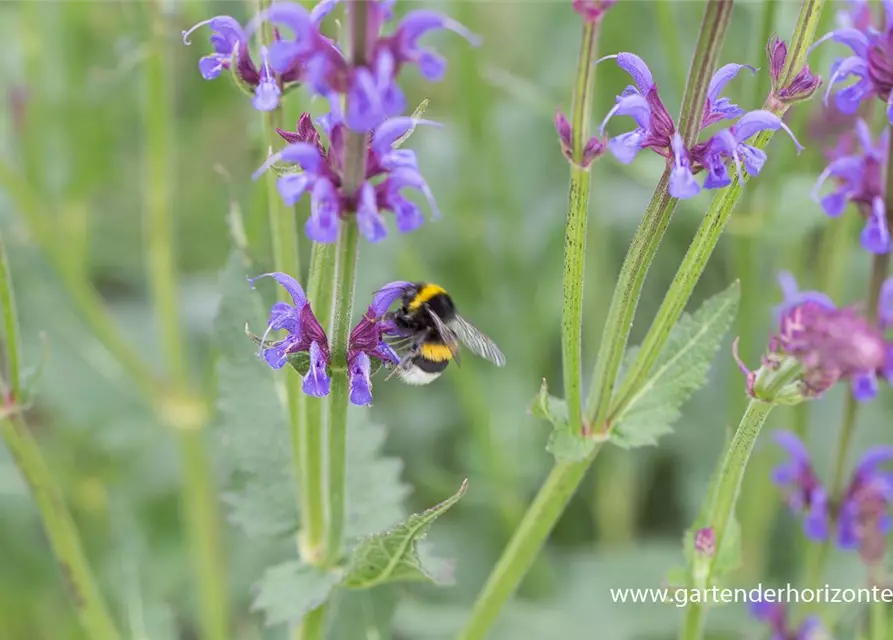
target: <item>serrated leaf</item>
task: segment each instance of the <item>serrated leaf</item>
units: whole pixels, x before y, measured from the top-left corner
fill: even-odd
[[[727,289],[704,302],[693,315],[685,314],[674,327],[648,379],[635,394],[621,414],[616,417],[610,440],[619,446],[626,448],[655,445],[659,437],[672,431],[672,424],[679,418],[681,407],[704,382],[713,357],[736,314],[740,295],[740,284],[736,281]]]
[[[547,381],[543,379],[539,392],[530,408],[531,415],[547,420],[553,428],[545,448],[560,462],[572,462],[582,460],[590,454],[595,446],[596,441],[571,432],[568,422],[568,413],[565,400],[549,395]]]
[[[267,626],[285,623],[295,624],[309,612],[324,603],[341,579],[341,572],[328,571],[296,561],[289,561],[268,569],[257,585],[258,593],[252,605],[252,610],[263,612]]]
[[[343,583],[346,587],[357,588],[369,588],[381,584],[403,581],[426,581],[439,584],[442,578],[431,571],[431,566],[424,567],[419,555],[418,542],[424,538],[432,523],[461,499],[467,488],[467,481],[464,481],[457,493],[439,504],[419,514],[411,515],[407,520],[391,530],[362,539],[355,550]]]

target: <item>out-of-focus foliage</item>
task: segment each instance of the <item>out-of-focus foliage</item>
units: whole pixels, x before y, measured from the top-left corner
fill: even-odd
[[[417,130],[411,141],[444,216],[406,237],[392,232],[384,243],[361,245],[357,308],[383,283],[398,279],[435,281],[449,289],[463,315],[496,340],[509,362],[502,370],[470,357],[426,388],[375,378],[375,407],[351,416],[348,534],[367,536],[444,500],[468,477],[468,494],[431,528],[430,543],[454,565],[454,587],[413,584],[337,593],[330,637],[349,640],[362,637],[449,638],[463,623],[471,602],[550,466],[547,425],[527,413],[542,380],[560,381],[561,272],[568,172],[551,123],[556,104],[569,105],[580,30],[579,18],[566,2],[452,2],[448,12],[485,38],[479,50],[445,37],[438,45],[451,62],[444,81],[432,86],[407,77],[408,103],[429,99],[426,116],[447,126]],[[50,358],[28,419],[74,514],[87,550],[127,637],[157,640],[194,637],[196,598],[178,502],[180,465],[175,438],[85,322],[69,281],[89,280],[133,348],[160,374],[160,349],[146,283],[142,242],[144,89],[148,2],[21,2],[0,2],[0,159],[18,169],[45,206],[38,235],[27,212],[0,188],[0,221],[9,249],[28,361],[37,362],[45,335]],[[206,46],[201,36],[184,48],[179,31],[220,12],[246,18],[254,8],[246,3],[163,2],[174,104],[171,158],[180,300],[193,382],[218,409],[207,434],[222,495],[233,638],[285,637],[283,626],[268,628],[252,604],[287,619],[296,603],[257,595],[257,582],[281,578],[295,558],[296,507],[280,388],[292,372],[270,374],[242,329],[263,327],[267,302],[243,278],[268,270],[270,252],[264,190],[249,177],[266,155],[259,114],[225,78],[205,83],[195,67]],[[682,609],[663,604],[613,604],[609,588],[659,586],[668,569],[682,562],[681,535],[695,518],[731,425],[738,421],[746,397],[727,340],[718,349],[707,385],[683,405],[672,435],[633,453],[606,447],[495,631],[493,638],[593,637],[595,625],[610,640],[674,638]],[[816,100],[793,108],[788,122],[807,150],[797,158],[786,141],[775,144],[762,176],[751,182],[689,309],[741,279],[740,311],[735,326],[745,361],[756,362],[768,336],[771,306],[781,299],[772,279],[779,268],[794,269],[804,289],[828,284],[840,304],[863,297],[868,262],[844,220],[829,222],[807,195],[832,140],[816,137],[823,110]],[[842,409],[841,388],[809,407],[776,409],[751,461],[739,510],[744,562],[729,582],[747,587],[796,581],[802,546],[798,528],[767,479],[778,452],[765,445],[772,427],[804,428],[820,475],[829,477]],[[30,500],[5,450],[0,453],[0,636],[12,639],[84,639]],[[627,167],[606,156],[594,166],[585,291],[584,364],[590,371],[617,270],[660,171],[661,159],[645,155]],[[635,52],[648,61],[670,111],[678,109],[702,2],[620,2],[606,18],[599,53]],[[680,204],[645,286],[631,342],[641,339],[710,199],[704,194]],[[761,35],[764,2],[740,2],[721,59],[765,67]],[[890,389],[883,388],[880,399],[862,409],[852,451],[889,440]],[[736,638],[758,630],[740,603],[718,609],[709,620],[710,638]],[[599,121],[628,82],[621,69],[599,66],[592,120]],[[856,556],[834,551],[825,580],[837,586],[860,586],[865,578]],[[854,248],[829,276],[819,238],[829,224],[850,237]],[[742,76],[728,86],[731,99],[749,109],[761,105],[769,81]],[[242,206],[247,247],[233,247],[227,222],[231,201]],[[773,30],[790,34],[798,3],[778,2]],[[289,123],[304,109],[321,112],[298,92],[287,101]],[[826,76],[830,54],[818,50],[809,61]],[[856,612],[840,604],[838,619],[852,620]]]

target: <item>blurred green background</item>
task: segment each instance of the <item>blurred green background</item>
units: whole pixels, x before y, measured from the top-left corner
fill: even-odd
[[[178,503],[181,468],[176,440],[84,319],[84,291],[93,286],[125,336],[160,376],[164,371],[146,277],[143,213],[148,191],[145,167],[147,115],[165,107],[147,99],[147,59],[153,54],[152,23],[160,19],[165,86],[170,93],[168,156],[180,301],[192,381],[212,406],[218,394],[218,355],[222,349],[252,351],[250,342],[222,344],[213,322],[220,298],[218,276],[231,249],[226,216],[236,207],[241,210],[257,274],[271,263],[264,187],[249,178],[266,154],[261,117],[225,77],[206,83],[197,72],[197,59],[207,53],[207,30],[194,34],[191,48],[180,43],[180,31],[215,14],[231,14],[245,22],[253,7],[237,2],[163,2],[159,19],[149,2],[5,2],[0,4],[1,84],[0,158],[13,172],[0,187],[2,231],[10,253],[28,364],[48,358],[28,419],[74,514],[93,564],[128,638],[196,638],[195,593]],[[429,37],[450,62],[444,82],[427,86],[410,69],[401,78],[411,104],[430,99],[426,116],[447,126],[417,130],[411,141],[444,215],[407,237],[394,232],[380,245],[361,244],[358,307],[385,281],[429,279],[448,288],[462,313],[501,344],[509,364],[502,371],[469,357],[429,387],[415,388],[377,378],[371,420],[385,427],[384,454],[401,460],[409,510],[420,510],[452,494],[465,477],[471,486],[464,500],[433,527],[430,540],[440,556],[453,559],[454,588],[386,587],[344,599],[332,638],[450,638],[465,618],[469,605],[553,461],[544,449],[548,429],[526,411],[544,376],[559,392],[562,249],[568,173],[551,121],[557,104],[569,109],[581,25],[568,1],[506,1],[437,3],[485,40],[478,50],[449,33]],[[674,433],[651,450],[604,450],[558,525],[545,552],[493,633],[493,638],[671,638],[682,613],[671,605],[611,603],[608,587],[659,587],[666,571],[682,561],[680,537],[696,513],[725,438],[744,406],[743,381],[724,345],[711,371],[710,384],[688,403]],[[859,299],[866,287],[868,257],[856,247],[854,212],[831,225],[808,194],[824,163],[826,115],[818,99],[794,108],[788,121],[807,149],[799,158],[784,135],[775,136],[762,177],[750,183],[692,304],[741,279],[744,299],[736,328],[748,362],[756,363],[769,333],[770,307],[781,299],[773,278],[779,268],[793,269],[806,287],[826,287],[840,303]],[[83,638],[30,498],[5,449],[0,451],[0,637],[11,640]],[[584,361],[590,371],[617,271],[662,167],[659,157],[644,153],[629,167],[606,155],[593,168],[586,277]],[[633,51],[649,62],[670,113],[676,114],[703,6],[701,2],[621,2],[605,19],[599,52]],[[794,583],[803,546],[798,522],[785,512],[766,475],[779,456],[764,433],[753,460],[741,504],[745,555],[738,585]],[[726,93],[747,109],[759,108],[769,88],[764,50],[767,28],[789,38],[799,2],[739,2],[721,59],[764,67],[756,77],[740,74]],[[288,537],[252,539],[223,522],[234,638],[284,637],[284,628],[265,629],[261,615],[250,612],[252,588],[267,565],[295,555]],[[632,340],[641,338],[710,200],[707,193],[681,204],[647,280]],[[840,389],[805,410],[777,410],[770,426],[806,429],[820,475],[829,476],[842,402]],[[889,439],[889,392],[862,411],[853,452]],[[715,638],[763,637],[740,603],[713,611],[708,627]],[[629,80],[609,61],[598,67],[593,123],[599,122]],[[827,580],[836,586],[860,586],[865,576],[854,555],[834,554]],[[206,431],[222,491],[233,483],[232,469],[216,417]],[[286,122],[323,107],[299,91],[288,96]],[[268,443],[270,426],[257,419],[241,425],[246,438]],[[810,57],[815,69],[827,76],[830,49]],[[222,403],[251,403],[230,383]],[[835,616],[853,622],[862,611],[840,605]],[[836,7],[826,5],[823,25],[830,28]],[[614,135],[629,128],[619,117],[609,128]],[[302,225],[307,201],[296,208]],[[418,5],[401,1],[398,13]],[[252,316],[229,318],[237,326]]]

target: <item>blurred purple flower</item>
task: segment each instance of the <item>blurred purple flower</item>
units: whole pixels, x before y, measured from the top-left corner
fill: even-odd
[[[838,217],[844,210],[848,202],[854,203],[866,221],[860,240],[863,247],[871,253],[882,254],[890,251],[891,239],[884,197],[883,170],[886,160],[890,129],[884,129],[876,145],[873,141],[868,126],[863,119],[856,122],[856,131],[863,152],[839,156],[833,159],[819,177],[813,192],[813,198],[820,203],[827,216]],[[824,184],[831,177],[837,185],[834,190],[821,197],[820,192]]]
[[[609,141],[608,148],[621,163],[630,163],[641,149],[649,148],[666,158],[671,165],[670,195],[679,198],[688,198],[698,194],[701,188],[693,178],[697,173],[706,170],[702,188],[709,189],[723,188],[731,183],[727,166],[733,164],[740,178],[742,162],[750,174],[757,176],[766,160],[766,153],[745,142],[761,131],[782,129],[789,134],[799,152],[802,148],[788,127],[771,112],[759,110],[745,113],[741,108],[720,95],[725,85],[743,69],[756,70],[749,65],[727,64],[716,72],[710,82],[701,125],[701,129],[726,119],[737,120],[732,126],[716,133],[708,140],[686,149],[671,117],[660,98],[650,70],[641,58],[631,53],[619,53],[598,60],[616,59],[618,65],[633,78],[636,86],[628,86],[617,98],[616,103],[601,123],[599,134],[603,134],[607,122],[616,115],[631,116],[638,126],[632,131],[616,136]]]
[[[572,0],[573,10],[583,17],[584,21],[591,23],[599,22],[607,11],[616,4],[618,0]]]
[[[826,540],[829,534],[829,496],[813,469],[808,451],[801,441],[794,433],[786,431],[777,431],[774,439],[788,454],[789,460],[775,469],[772,474],[773,482],[786,492],[786,501],[791,511],[797,514],[804,514],[803,526],[805,534],[811,539],[819,541]]]
[[[272,277],[290,293],[293,303],[277,302],[272,306],[267,328],[261,339],[258,355],[264,358],[269,366],[274,369],[282,368],[288,360],[289,355],[306,351],[309,355],[309,369],[303,380],[303,389],[306,394],[313,396],[324,396],[329,393],[330,381],[327,369],[330,357],[327,336],[312,311],[305,294],[299,283],[289,275],[279,272],[271,272],[247,279],[252,287],[259,278]],[[289,334],[282,340],[270,343],[266,340],[270,332],[284,330]]]
[[[792,432],[778,431],[775,440],[789,454],[789,460],[773,471],[773,482],[786,491],[788,506],[796,514],[804,514],[804,531],[809,538],[820,542],[832,536],[839,547],[846,550],[857,550],[868,565],[882,561],[886,535],[893,529],[890,507],[893,502],[893,473],[879,467],[893,461],[893,446],[876,446],[865,452],[858,463],[845,490],[839,500],[832,502],[813,469],[808,451],[801,440]]]
[[[835,95],[835,105],[842,113],[854,114],[861,103],[875,97],[885,102],[888,120],[893,124],[893,38],[893,2],[884,0],[885,23],[879,28],[872,25],[870,9],[863,3],[855,3],[849,13],[840,14],[842,26],[817,40],[811,49],[826,41],[831,40],[849,47],[852,52],[851,56],[838,58],[832,63],[829,81],[825,96],[826,105],[834,86],[853,78],[855,82],[837,91]]]
[[[696,530],[694,537],[694,546],[696,552],[708,557],[714,557],[716,550],[716,535],[713,527],[706,527]]]
[[[787,619],[787,612],[785,604],[760,600],[752,603],[750,607],[751,615],[756,619],[767,624],[772,632],[771,640],[817,640],[820,634],[825,632],[819,618],[815,616],[807,617],[797,628],[791,628]]]
[[[372,403],[371,366],[371,357],[381,362],[395,365],[400,362],[399,357],[385,341],[385,337],[399,335],[397,328],[386,317],[387,312],[392,303],[401,296],[410,283],[401,281],[385,284],[373,297],[373,301],[360,321],[352,330],[350,335],[347,359],[350,383],[350,401],[356,405],[368,405]]]
[[[393,118],[384,122],[371,134],[366,166],[366,179],[354,195],[343,193],[342,184],[345,124],[336,124],[328,131],[329,145],[326,150],[309,115],[304,113],[295,132],[279,132],[290,144],[272,156],[254,174],[255,179],[279,162],[297,165],[300,171],[283,175],[278,179],[277,188],[286,205],[294,205],[308,191],[311,199],[311,213],[305,225],[306,234],[312,241],[329,243],[337,241],[339,220],[354,212],[360,230],[370,242],[381,241],[388,233],[382,213],[389,210],[393,213],[398,230],[405,233],[414,230],[425,221],[419,207],[401,195],[404,188],[420,190],[426,198],[435,217],[439,215],[433,196],[419,169],[415,153],[410,150],[394,148],[394,144],[418,124],[437,124],[429,121],[403,117]]]

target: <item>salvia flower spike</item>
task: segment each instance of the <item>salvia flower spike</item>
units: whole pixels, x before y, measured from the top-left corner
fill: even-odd
[[[295,279],[285,273],[271,272],[247,279],[252,287],[257,280],[264,277],[271,277],[286,289],[293,301],[291,305],[285,302],[277,302],[272,306],[266,330],[261,339],[258,353],[272,369],[280,369],[288,362],[289,356],[302,352],[309,354],[309,369],[304,377],[302,387],[305,393],[312,396],[327,396],[330,388],[328,369],[330,362],[328,339],[322,327],[313,313],[303,289]],[[267,342],[268,334],[282,330],[286,331],[287,335],[284,339],[274,342]]]
[[[758,175],[767,159],[766,153],[747,142],[760,131],[782,129],[791,137],[799,153],[803,149],[791,131],[777,115],[765,110],[746,111],[721,94],[725,86],[744,69],[756,72],[753,66],[729,63],[723,66],[713,76],[708,87],[701,128],[726,120],[735,121],[727,128],[719,131],[707,140],[686,148],[669,113],[661,100],[650,69],[641,58],[630,52],[602,57],[599,61],[612,59],[633,78],[634,84],[629,86],[617,97],[615,105],[601,123],[599,134],[603,135],[607,123],[615,116],[630,116],[637,125],[635,129],[611,138],[608,147],[617,160],[625,164],[632,162],[641,149],[650,149],[666,158],[671,167],[670,196],[687,199],[698,194],[701,189],[719,189],[731,184],[730,166],[743,181],[743,168],[751,175]],[[695,175],[705,172],[702,184],[696,182]]]
[[[416,230],[425,220],[420,208],[403,195],[403,189],[415,189],[424,195],[434,218],[439,214],[433,195],[419,169],[415,152],[393,146],[412,128],[420,124],[438,126],[435,122],[407,117],[392,118],[383,122],[371,134],[366,166],[365,180],[355,194],[347,194],[343,189],[346,126],[342,123],[333,124],[330,119],[323,119],[329,143],[327,149],[323,146],[319,132],[312,122],[309,113],[301,116],[296,132],[279,132],[290,144],[272,156],[254,174],[255,179],[276,164],[291,164],[297,171],[283,174],[277,181],[277,188],[285,203],[291,206],[300,200],[306,192],[310,194],[311,212],[305,226],[307,236],[315,242],[330,243],[337,241],[339,220],[354,213],[361,233],[371,242],[378,242],[388,235],[383,213],[392,212],[397,229],[403,233]]]
[[[893,279],[888,279],[883,285],[877,312],[879,326],[875,327],[854,308],[837,308],[826,294],[814,291],[800,291],[791,273],[782,273],[779,278],[785,298],[775,310],[779,330],[772,338],[759,370],[751,372],[739,359],[739,366],[746,375],[748,395],[768,401],[796,403],[805,399],[818,397],[839,381],[848,381],[855,399],[862,402],[872,400],[877,394],[879,376],[893,383],[893,344],[885,340],[883,330],[893,322],[890,298],[893,294]],[[781,374],[791,377],[782,387],[784,393],[770,397],[764,395]]]
[[[841,215],[848,203],[853,203],[866,222],[859,240],[864,249],[875,254],[889,253],[891,246],[891,235],[887,223],[887,214],[884,196],[883,172],[887,157],[889,129],[885,128],[877,143],[873,141],[868,124],[859,118],[856,122],[856,132],[861,148],[861,152],[835,154],[830,163],[819,177],[813,191],[813,199],[819,202],[827,215],[833,218]],[[821,196],[824,185],[831,178],[836,188]]]
[[[837,497],[829,495],[813,468],[808,450],[802,441],[792,432],[780,431],[775,434],[776,441],[788,455],[788,460],[773,470],[772,481],[785,492],[788,506],[794,514],[803,516],[803,531],[811,540],[820,541],[832,539],[840,549],[858,551],[863,561],[871,566],[883,560],[886,536],[893,530],[890,508],[893,503],[893,473],[881,467],[893,461],[893,446],[878,446],[868,449],[859,460],[842,494]]]

